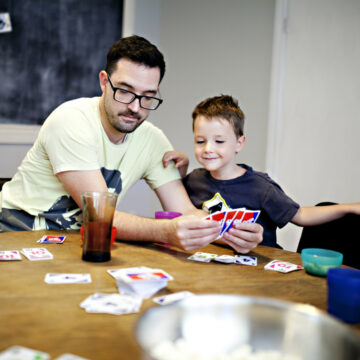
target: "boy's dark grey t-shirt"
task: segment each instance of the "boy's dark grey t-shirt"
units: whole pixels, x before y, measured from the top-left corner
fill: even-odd
[[[279,247],[276,243],[276,227],[282,228],[294,217],[300,206],[289,197],[285,193],[277,183],[275,182],[265,173],[254,171],[251,167],[244,164],[238,164],[247,170],[245,174],[237,178],[229,180],[218,180],[212,177],[208,171],[202,168],[196,169],[186,176],[183,181],[185,187],[193,204],[199,209],[203,208],[204,204],[215,197],[217,200],[213,201],[213,205],[209,210],[211,213],[219,210],[223,204],[219,204],[224,201],[229,208],[239,208],[244,207],[250,210],[262,210],[257,222],[264,227],[263,241],[261,245],[275,247]]]

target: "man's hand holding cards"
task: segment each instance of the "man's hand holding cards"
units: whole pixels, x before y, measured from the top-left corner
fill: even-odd
[[[221,225],[222,229],[218,239],[222,237],[225,232],[228,232],[231,227],[238,223],[255,223],[257,219],[260,214],[260,210],[248,210],[244,208],[239,208],[237,209],[228,209],[224,211],[219,211],[209,215],[204,218],[206,220],[210,220],[218,222]]]

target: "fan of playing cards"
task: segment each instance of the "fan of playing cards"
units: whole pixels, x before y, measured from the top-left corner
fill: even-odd
[[[230,209],[223,211],[216,212],[205,217],[204,220],[210,220],[217,221],[222,227],[221,233],[218,238],[221,238],[225,232],[227,232],[234,224],[241,223],[254,223],[257,219],[260,214],[260,210],[248,210],[245,208],[240,208],[236,209]]]

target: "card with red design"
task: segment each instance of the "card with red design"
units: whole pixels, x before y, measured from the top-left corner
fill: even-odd
[[[222,237],[222,235],[230,229],[234,224],[241,223],[252,223],[256,222],[260,214],[260,210],[248,210],[244,208],[240,208],[236,209],[229,209],[221,212],[217,212],[207,216],[202,219],[207,220],[212,220],[216,221],[221,225],[222,229],[220,234],[218,238]]]

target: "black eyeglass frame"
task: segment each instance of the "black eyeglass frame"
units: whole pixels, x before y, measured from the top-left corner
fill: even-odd
[[[163,100],[163,99],[151,96],[145,95],[139,95],[129,90],[121,88],[118,88],[114,87],[111,81],[110,76],[111,75],[107,74],[109,82],[110,85],[113,91],[113,99],[118,102],[125,104],[129,104],[133,102],[136,98],[137,100],[138,98],[140,107],[147,110],[155,110],[162,104]],[[115,95],[117,90],[121,90],[123,92],[131,94],[135,97],[129,102],[120,101],[115,98]],[[150,108],[142,106],[141,101],[142,98],[153,99],[157,100],[158,102],[157,106],[154,108]]]

